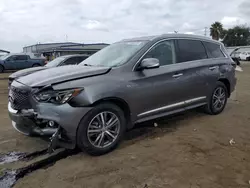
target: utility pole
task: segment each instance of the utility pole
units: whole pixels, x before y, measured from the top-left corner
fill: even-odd
[[[205,29],[204,32],[204,36],[207,36],[207,27],[203,28]]]

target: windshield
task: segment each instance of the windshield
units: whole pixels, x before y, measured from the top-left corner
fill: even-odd
[[[8,54],[5,54],[7,55],[0,56],[0,60],[5,60],[10,56],[12,55]]]
[[[59,65],[60,63],[66,59],[66,57],[59,57],[57,58],[56,58],[53,60],[49,62],[44,66],[48,67],[55,67]]]
[[[147,41],[138,41],[126,42],[125,41],[121,42],[115,43],[104,48],[80,63],[80,65],[95,66],[114,67],[121,65],[125,63],[138,51],[145,45]]]

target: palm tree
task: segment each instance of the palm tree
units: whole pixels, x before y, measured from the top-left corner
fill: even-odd
[[[210,28],[210,37],[211,35],[214,40],[218,40],[220,39],[223,32],[223,26],[220,22],[216,22],[212,24]]]

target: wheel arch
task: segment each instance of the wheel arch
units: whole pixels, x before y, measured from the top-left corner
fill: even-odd
[[[127,128],[128,129],[132,128],[131,117],[131,112],[130,108],[128,104],[125,100],[118,97],[106,97],[108,98],[104,98],[96,101],[92,104],[91,105],[91,106],[95,106],[101,103],[105,102],[109,102],[114,104],[121,108],[123,111],[125,116]]]
[[[1,68],[2,66],[4,71],[5,70],[5,66],[2,64],[0,64]]]
[[[35,63],[31,65],[33,66],[31,67],[37,66],[41,66],[41,64],[39,63]]]
[[[229,98],[231,94],[230,90],[231,92],[231,85],[228,79],[226,78],[221,78],[217,81],[223,82],[222,83],[226,86],[228,94],[228,98]]]

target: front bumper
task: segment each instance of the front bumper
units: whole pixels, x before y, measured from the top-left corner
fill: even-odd
[[[91,107],[73,107],[68,104],[58,105],[47,103],[36,103],[34,110],[20,111],[13,109],[9,102],[8,107],[9,115],[12,122],[13,127],[18,131],[26,135],[52,136],[57,130],[57,128],[53,129],[49,128],[40,128],[36,123],[36,119],[43,120],[54,121],[59,127],[61,131],[60,132],[64,135],[60,135],[62,142],[57,145],[71,149],[75,147],[77,130],[79,124],[82,118],[86,113],[92,109]],[[65,138],[71,142],[64,145]]]

